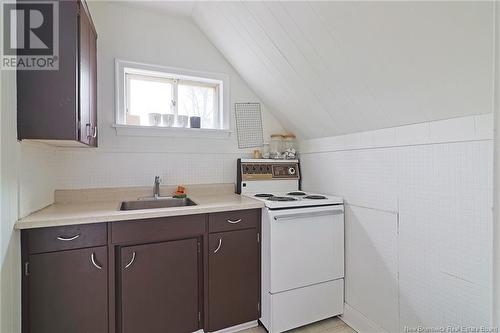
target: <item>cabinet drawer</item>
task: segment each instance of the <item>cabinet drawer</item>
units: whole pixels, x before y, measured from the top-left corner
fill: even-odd
[[[128,221],[116,222],[112,223],[111,228],[112,244],[125,244],[143,242],[154,242],[172,240],[193,237],[197,237],[205,232],[206,215],[187,215],[185,216],[180,216]]]
[[[260,209],[251,209],[253,210],[248,210],[232,211],[216,213],[209,214],[209,233],[234,230],[251,228],[255,228],[259,226],[260,220]]]
[[[90,224],[43,228],[27,230],[28,246],[28,250],[29,254],[56,251],[97,246],[107,245],[107,223],[99,223],[97,224]]]

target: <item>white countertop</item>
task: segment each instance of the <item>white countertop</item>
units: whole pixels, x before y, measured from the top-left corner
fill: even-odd
[[[14,229],[23,229],[106,222],[176,216],[208,213],[237,210],[263,208],[264,204],[257,200],[232,193],[235,185],[229,184],[223,185],[205,185],[197,187],[193,186],[187,189],[188,197],[195,202],[196,206],[120,211],[119,208],[122,201],[131,200],[144,196],[145,191],[150,191],[150,188],[118,189],[105,189],[62,191],[56,192],[56,202],[49,206],[18,220]]]

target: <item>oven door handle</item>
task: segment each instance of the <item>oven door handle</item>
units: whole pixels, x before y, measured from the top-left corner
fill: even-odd
[[[332,210],[316,212],[307,212],[291,214],[273,216],[275,221],[284,220],[297,219],[301,218],[316,217],[326,216],[333,215],[342,214],[344,210],[340,209],[335,209],[337,210]]]

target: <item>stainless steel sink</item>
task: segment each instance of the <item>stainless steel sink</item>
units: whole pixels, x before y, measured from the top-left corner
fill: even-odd
[[[193,206],[197,205],[195,202],[188,198],[180,198],[166,197],[168,198],[148,199],[144,199],[129,201],[125,201],[121,203],[120,210],[128,210],[154,209],[161,208],[179,207],[188,206]]]

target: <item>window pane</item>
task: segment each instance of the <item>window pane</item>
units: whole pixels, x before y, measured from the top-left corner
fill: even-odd
[[[178,115],[198,116],[201,117],[201,128],[219,128],[215,104],[217,96],[215,87],[196,85],[183,83],[179,83],[178,88]]]
[[[167,81],[141,79],[132,76],[129,80],[129,92],[130,96],[129,113],[131,115],[140,117],[140,125],[149,125],[149,113],[159,113],[163,114],[168,113],[172,113],[171,107],[172,93],[172,84]],[[126,122],[130,124],[130,120]]]

